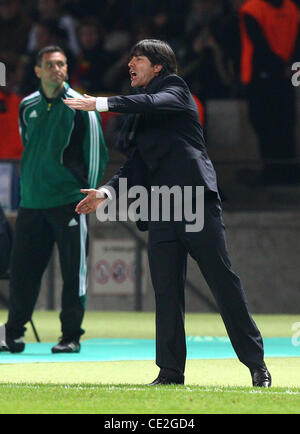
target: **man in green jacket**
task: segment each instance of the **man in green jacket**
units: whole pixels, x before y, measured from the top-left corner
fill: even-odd
[[[58,247],[63,282],[61,315],[62,336],[59,342],[52,349],[53,353],[80,352],[80,337],[84,332],[81,327],[84,314],[87,285],[87,225],[86,216],[75,214],[75,205],[85,196],[79,191],[83,184],[88,188],[96,188],[102,177],[107,163],[107,151],[104,141],[99,114],[73,110],[66,106],[62,100],[66,98],[81,98],[80,94],[71,89],[65,81],[67,76],[67,62],[65,54],[60,47],[50,46],[41,50],[37,58],[35,72],[41,81],[40,89],[22,100],[20,107],[20,128],[24,149],[21,161],[21,200],[16,225],[15,237],[12,255],[11,272],[10,306],[8,320],[5,326],[6,344],[5,349],[12,352],[22,352],[25,347],[24,341],[25,325],[31,318],[40,289],[41,279],[50,258],[54,244]]]

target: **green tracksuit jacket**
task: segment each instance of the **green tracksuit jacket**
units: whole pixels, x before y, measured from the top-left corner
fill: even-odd
[[[80,188],[96,188],[102,177],[107,164],[108,156],[103,136],[100,117],[98,113],[94,112],[76,111],[66,106],[62,100],[66,97],[82,97],[65,83],[62,91],[56,99],[48,100],[43,93],[41,88],[25,98],[20,102],[19,119],[20,130],[24,148],[21,163],[20,181],[21,185],[21,199],[20,206],[25,208],[42,209],[60,206],[79,201],[85,196],[80,192]]]

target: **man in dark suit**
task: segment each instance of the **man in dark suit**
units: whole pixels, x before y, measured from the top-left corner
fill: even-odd
[[[135,95],[94,98],[86,95],[84,99],[64,100],[70,107],[83,110],[111,111],[130,114],[120,137],[123,147],[127,149],[128,157],[123,167],[108,183],[99,190],[81,190],[88,195],[76,208],[77,212],[85,214],[95,211],[110,193],[112,187],[118,196],[119,180],[125,177],[129,188],[138,185],[146,187],[149,192],[162,186],[192,187],[194,191],[192,205],[195,206],[197,185],[204,187],[204,226],[201,231],[187,232],[185,216],[178,222],[174,217],[174,207],[171,222],[160,218],[156,221],[150,218],[148,222],[137,222],[141,229],[149,229],[149,242],[148,249],[150,269],[156,300],[156,362],[160,369],[158,377],[150,385],[173,384],[183,384],[186,356],[186,345],[184,325],[184,293],[187,257],[188,253],[195,259],[216,299],[231,342],[239,358],[251,371],[253,386],[271,387],[271,377],[265,365],[262,337],[248,310],[246,298],[239,277],[233,273],[227,251],[222,213],[214,168],[207,154],[196,105],[186,83],[177,74],[175,54],[166,42],[155,40],[142,40],[133,47],[129,67],[132,87],[137,88],[139,93]]]

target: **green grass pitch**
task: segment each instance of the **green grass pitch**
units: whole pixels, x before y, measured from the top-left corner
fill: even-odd
[[[144,385],[156,378],[158,369],[153,361],[63,363],[15,364],[0,364],[0,414],[19,414],[23,413],[40,414],[70,413],[79,414],[137,414],[141,413],[152,414],[254,413],[300,413],[300,358],[271,358],[266,360],[273,377],[273,388],[265,390],[251,388],[251,381],[248,369],[236,359],[212,360],[188,360],[186,370],[186,386],[170,386],[151,388]],[[84,322],[86,333],[83,338],[144,338],[155,339],[154,313],[116,312],[87,312]],[[203,336],[227,336],[219,315],[211,314],[186,314],[186,335]],[[264,337],[292,337],[292,325],[299,321],[299,317],[291,315],[253,315]],[[57,312],[36,311],[33,319],[43,342],[55,342],[60,335],[60,326]],[[26,342],[34,342],[34,338],[29,324]],[[7,311],[0,311],[0,322],[6,322]]]

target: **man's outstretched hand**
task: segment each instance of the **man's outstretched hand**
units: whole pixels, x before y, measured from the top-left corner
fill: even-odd
[[[65,104],[71,108],[78,110],[91,111],[95,111],[96,109],[96,97],[94,97],[84,94],[84,98],[67,98],[63,100]]]
[[[75,211],[79,214],[89,214],[95,211],[96,211],[97,207],[104,201],[105,201],[105,198],[100,198],[99,195],[99,191],[94,189],[81,189],[80,191],[85,194],[87,194],[87,198],[86,196],[82,201],[80,201],[76,207]]]

